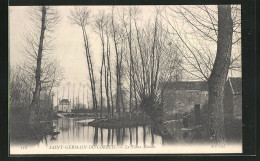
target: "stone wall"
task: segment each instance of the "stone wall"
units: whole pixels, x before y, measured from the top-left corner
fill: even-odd
[[[163,92],[163,98],[162,96],[163,107],[164,111],[165,111],[170,114],[173,113],[180,113],[189,112],[193,109],[195,104],[200,104],[201,106],[201,107],[207,102],[208,98],[208,93],[207,91],[191,90],[166,90],[164,91]]]

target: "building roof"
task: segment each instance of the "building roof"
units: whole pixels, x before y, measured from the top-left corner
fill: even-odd
[[[60,104],[64,103],[68,104],[66,103],[70,103],[68,99],[62,99],[60,102]]]
[[[184,81],[181,81],[177,82],[169,82],[163,85],[163,89],[166,90],[195,90],[208,91],[208,83],[205,81],[190,81],[182,82]]]
[[[208,91],[208,83],[205,81],[180,81],[176,82],[171,82],[163,83],[160,85],[162,89],[167,90],[193,90]],[[242,78],[240,77],[230,77],[228,80],[228,81],[230,84],[233,94],[242,94]]]
[[[229,78],[229,81],[232,91],[233,94],[242,94],[242,78],[240,77],[236,77],[238,78],[232,77],[234,78]]]

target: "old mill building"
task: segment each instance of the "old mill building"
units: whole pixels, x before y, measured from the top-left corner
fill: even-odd
[[[194,105],[202,107],[208,102],[208,85],[206,81],[179,81],[177,82],[168,82],[163,85],[161,91],[161,97],[162,101],[163,109],[167,110],[168,113],[182,113],[189,112],[194,109]],[[224,99],[223,104],[224,102],[224,111],[226,116],[233,116],[240,119],[242,118],[242,78],[241,77],[237,78],[230,78],[226,81]]]

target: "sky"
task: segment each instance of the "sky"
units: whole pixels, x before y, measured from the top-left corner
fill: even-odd
[[[75,84],[76,88],[80,84],[85,85],[89,82],[88,73],[87,62],[84,50],[82,31],[80,27],[72,24],[70,19],[68,17],[70,13],[70,10],[73,10],[74,6],[57,6],[61,16],[61,21],[56,28],[55,33],[55,39],[54,41],[55,49],[52,56],[56,58],[64,69],[64,74],[65,78],[59,88],[59,97],[62,98],[62,97],[67,98],[67,89],[66,87],[63,93],[63,86],[66,86],[67,81],[72,83],[70,84]],[[24,42],[23,35],[32,25],[31,21],[30,21],[28,12],[29,8],[28,6],[11,6],[9,9],[9,43],[10,65],[15,66],[23,61],[22,49],[22,45]],[[101,46],[98,35],[90,28],[88,28],[88,35],[90,43],[90,50],[91,50],[94,63],[99,69],[99,65],[101,62]],[[139,6],[142,10],[141,16],[146,19],[153,17],[154,6]],[[110,11],[112,6],[90,6],[87,8],[91,9],[92,15],[96,14],[102,10]],[[80,91],[80,95],[82,95],[83,91]],[[70,94],[70,100],[71,98],[72,94]],[[119,8],[123,6],[118,6]],[[85,94],[86,98],[86,96],[86,89]]]
[[[72,24],[70,19],[68,17],[70,13],[70,10],[73,10],[74,6],[57,6],[57,8],[60,13],[61,17],[61,21],[56,28],[54,33],[55,39],[53,43],[55,47],[55,49],[52,56],[58,60],[60,64],[64,69],[64,74],[65,78],[59,88],[59,98],[67,98],[67,88],[63,91],[64,86],[69,82],[77,87],[80,84],[89,86],[87,82],[89,82],[88,73],[87,62],[84,49],[82,31],[80,27]],[[28,11],[30,7],[26,6],[11,6],[9,9],[9,43],[10,65],[15,66],[23,61],[22,48],[22,44],[24,43],[23,34],[31,28],[32,24],[29,18]],[[101,62],[101,44],[99,38],[92,28],[87,28],[88,35],[90,44],[90,49],[92,56],[94,64],[97,67],[96,72],[99,70]],[[142,11],[141,15],[142,19],[146,20],[154,18],[155,6],[138,6]],[[104,9],[107,13],[111,11],[112,6],[90,6],[87,8],[91,9],[92,16],[96,14],[100,11]],[[82,95],[83,91],[80,91],[80,98],[82,101]],[[86,100],[87,87],[85,93],[84,99]],[[124,7],[122,6],[116,6],[115,9]],[[72,99],[72,94],[70,94],[70,99]],[[76,89],[75,94],[78,92]],[[241,52],[240,48],[238,52]],[[54,100],[58,98],[55,97]],[[87,93],[90,95],[90,92]]]

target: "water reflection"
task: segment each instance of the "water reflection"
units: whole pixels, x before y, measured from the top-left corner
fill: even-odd
[[[162,140],[160,136],[153,134],[153,128],[150,126],[145,126],[121,128],[100,128],[96,127],[88,126],[81,121],[71,118],[61,118],[52,122],[54,127],[53,132],[56,133],[60,133],[57,135],[46,135],[40,140],[38,145],[39,147],[52,145],[57,144],[57,145],[62,144],[73,144],[78,145],[76,144],[97,145],[116,145],[120,146],[127,145],[138,145],[139,141],[141,141],[145,147],[145,145],[162,145]],[[93,121],[89,119],[86,122]]]
[[[138,127],[136,127],[136,145],[138,145]]]
[[[133,146],[141,144],[141,146],[162,146],[164,141],[164,143],[169,141],[156,134],[155,129],[151,126],[139,126],[135,127],[115,128],[101,128],[89,126],[86,124],[94,119],[78,120],[74,118],[59,118],[58,120],[54,120],[52,124],[53,126],[53,135],[45,135],[38,140],[38,144],[36,143],[38,147],[45,147],[51,145],[56,145],[65,144],[76,145],[80,144],[91,145],[116,145],[120,146],[129,145],[133,145]],[[181,133],[176,129],[176,125],[171,128],[172,130],[172,135],[179,140],[178,137],[184,138],[183,133]]]
[[[145,126],[143,126],[143,144],[145,147],[146,135]]]

